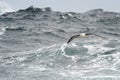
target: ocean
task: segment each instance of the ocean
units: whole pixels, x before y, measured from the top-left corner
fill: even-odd
[[[84,12],[84,13],[67,12],[53,11],[50,7],[42,8],[38,8],[30,7],[26,9],[22,9],[15,12],[9,12],[4,14],[0,16],[0,80],[120,80],[120,59],[120,13],[111,12],[102,10],[103,9],[96,9]],[[84,38],[77,38],[73,40],[68,44],[66,43],[70,38],[72,36],[80,34],[81,33],[90,33],[99,35],[105,37],[105,39],[101,38],[102,37],[95,36]]]

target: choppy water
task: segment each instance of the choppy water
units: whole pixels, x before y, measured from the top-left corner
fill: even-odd
[[[9,22],[9,21],[6,23],[1,21],[0,40],[0,80],[119,80],[120,72],[120,38],[119,34],[120,28],[118,23],[107,22],[108,20],[104,22],[98,23],[93,21],[88,23],[79,22],[78,19],[70,19],[66,20],[62,19],[63,20],[51,21],[48,17],[47,21],[48,25],[44,24],[40,21],[41,22],[38,26],[38,23],[30,20],[23,20],[16,22]],[[92,37],[80,39],[76,39],[71,42],[70,44],[66,44],[66,42],[71,36],[79,33],[82,31],[87,31],[88,27],[93,32],[108,38],[106,39],[102,39],[98,37]],[[83,20],[87,20],[87,18],[91,21],[91,18],[89,17],[84,18],[82,16]],[[18,23],[22,21],[26,22],[24,24],[20,23]],[[93,14],[94,13],[90,13],[88,11],[86,16],[88,16],[88,13]],[[57,22],[58,24],[59,25],[53,24]],[[23,25],[26,27],[21,27],[21,25]],[[113,16],[109,16],[110,19]],[[68,27],[65,27],[69,25],[72,25]],[[13,12],[9,15],[14,14]],[[43,20],[43,22],[47,22],[45,21]],[[9,24],[9,26],[7,25],[5,24]],[[118,19],[116,22],[119,21]],[[97,19],[100,17],[96,18]],[[112,25],[109,24],[111,23]]]

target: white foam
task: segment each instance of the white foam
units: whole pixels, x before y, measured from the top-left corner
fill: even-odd
[[[115,49],[116,48],[112,48],[104,47],[101,45],[83,45],[83,47],[88,49],[88,52],[86,52],[92,55],[98,53],[103,53],[107,51]]]
[[[76,47],[78,46],[74,43],[72,43],[72,46]]]
[[[1,28],[0,31],[0,35],[3,35],[5,32],[5,28]]]
[[[71,17],[73,15],[70,13],[66,14]]]
[[[66,19],[66,17],[62,15],[61,17],[62,19]]]
[[[45,67],[39,66],[35,65],[37,66],[29,66],[28,68],[32,70],[43,71],[47,70],[46,69]]]
[[[37,51],[40,51],[44,49],[48,49],[56,46],[56,44],[54,44],[52,45],[47,47],[43,47],[39,49],[35,50]]]
[[[25,57],[18,57],[17,60],[20,61],[24,61],[25,59]]]

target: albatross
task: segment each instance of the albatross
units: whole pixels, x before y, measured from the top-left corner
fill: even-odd
[[[72,36],[67,42],[67,44],[71,42],[73,39],[78,38],[84,38],[90,36],[95,36],[100,37],[104,39],[107,39],[104,37],[100,36],[96,34],[88,33],[80,33],[80,34]]]

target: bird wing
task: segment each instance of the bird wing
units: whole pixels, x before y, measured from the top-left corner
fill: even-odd
[[[71,37],[67,42],[67,45],[69,43],[74,39],[80,37],[80,35],[75,35]],[[107,39],[108,38],[95,34],[86,34],[87,36],[91,35],[95,36],[100,37],[103,39]]]
[[[81,35],[75,35],[71,37],[67,42],[67,45],[69,43],[74,39],[79,37]]]
[[[103,39],[107,39],[108,38],[95,34],[92,35],[95,36],[99,37]]]

